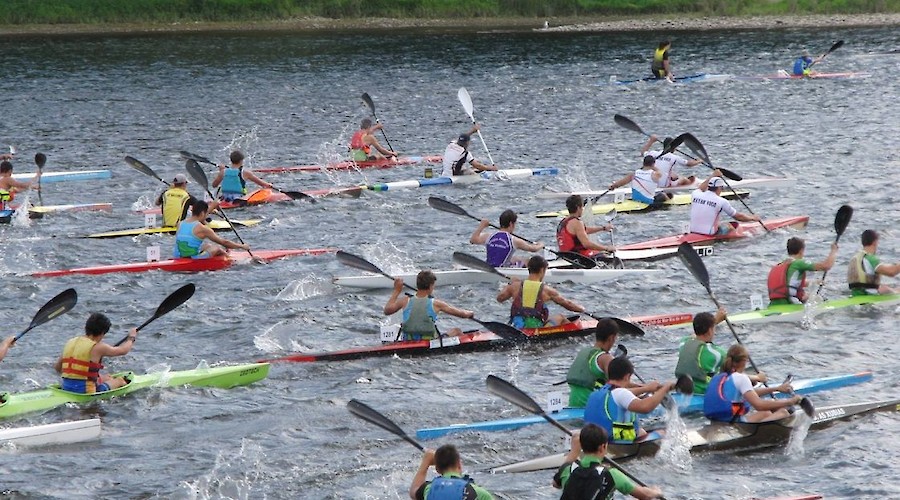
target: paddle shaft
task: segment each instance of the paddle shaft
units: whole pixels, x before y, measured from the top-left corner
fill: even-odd
[[[477,125],[474,115],[474,109],[472,105],[471,97],[465,89],[461,88],[458,95],[465,111],[472,121],[473,126]],[[476,131],[490,161],[492,165],[496,165],[479,129]],[[463,94],[465,97],[465,102],[463,99]]]
[[[35,161],[39,175],[37,180],[39,203],[43,207],[42,195],[41,182],[42,170],[43,166],[37,160]]]
[[[728,327],[734,338],[738,344],[743,345],[742,341],[737,334],[735,328],[726,315],[725,315],[724,319]],[[710,298],[714,303],[718,309],[723,309],[722,305],[717,298],[710,288],[707,286],[706,288]],[[751,358],[748,353],[748,360],[753,369],[758,373],[760,372],[757,366]],[[763,382],[764,387],[768,387],[768,383]],[[774,394],[770,396],[774,398]]]
[[[839,41],[835,43],[821,56],[816,60],[812,61],[809,66],[809,68],[816,64],[822,60],[828,55],[842,46],[843,46],[844,42],[843,40],[839,40]]]

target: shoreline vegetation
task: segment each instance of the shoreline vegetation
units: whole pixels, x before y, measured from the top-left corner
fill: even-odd
[[[501,0],[16,0],[5,0],[0,3],[0,35],[184,32],[201,31],[341,31],[411,29],[418,30],[467,31],[493,29],[528,31],[539,29],[550,32],[814,28],[819,27],[900,26],[900,0]]]

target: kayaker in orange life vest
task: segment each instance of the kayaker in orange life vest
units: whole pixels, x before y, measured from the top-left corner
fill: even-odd
[[[562,314],[550,315],[546,303],[553,302],[570,311],[581,313],[585,311],[584,307],[563,297],[559,292],[542,282],[548,267],[547,261],[543,257],[535,255],[529,259],[527,267],[529,274],[525,281],[512,279],[508,285],[503,288],[497,296],[497,301],[502,303],[509,299],[513,299],[510,315],[510,323],[517,328],[536,328],[570,323],[568,319]]]
[[[770,305],[801,303],[807,302],[808,296],[805,289],[806,283],[806,272],[811,271],[828,271],[833,267],[838,249],[837,243],[832,243],[831,251],[825,260],[813,263],[804,258],[805,248],[805,241],[796,237],[791,237],[787,242],[788,258],[775,266],[770,270],[767,282]]]
[[[560,222],[557,228],[557,242],[560,252],[575,252],[585,256],[590,257],[602,252],[614,252],[614,247],[604,245],[591,241],[588,235],[603,231],[611,232],[613,228],[612,224],[601,226],[587,226],[580,220],[584,210],[584,201],[580,195],[570,195],[565,202],[569,215]]]
[[[131,329],[126,341],[120,346],[116,347],[102,341],[109,330],[112,323],[104,314],[93,312],[85,323],[85,335],[72,338],[66,343],[61,357],[56,361],[54,368],[62,377],[61,389],[68,391],[88,394],[116,389],[129,383],[123,377],[114,377],[99,373],[103,366],[102,362],[104,357],[116,357],[128,354],[133,347],[138,333],[136,328]]]
[[[379,123],[373,126],[372,120],[368,118],[362,120],[360,129],[355,132],[351,138],[350,145],[351,157],[353,161],[371,161],[379,158],[371,152],[373,148],[386,158],[397,157],[398,153],[385,148],[379,144],[378,140],[374,137],[374,132],[383,128],[383,124]]]

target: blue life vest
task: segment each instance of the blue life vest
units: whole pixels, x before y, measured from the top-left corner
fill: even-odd
[[[434,479],[424,500],[475,500],[477,497],[477,493],[471,485],[473,479],[466,477],[462,478],[458,477],[445,477],[441,476]]]
[[[509,261],[515,252],[515,248],[513,244],[512,236],[508,233],[503,231],[499,231],[491,236],[486,243],[487,263],[494,267],[509,267]]]
[[[404,340],[428,340],[438,337],[438,332],[436,327],[437,315],[433,305],[434,299],[429,297],[422,298],[414,296],[409,298],[407,305],[403,310],[401,332],[402,330]]]
[[[616,387],[608,383],[592,393],[589,397],[585,408],[584,419],[585,423],[592,423],[604,428],[607,432],[610,442],[633,442],[636,438],[640,429],[636,414],[617,405],[611,393]]]
[[[200,222],[192,222],[182,221],[178,227],[176,232],[175,243],[173,253],[173,258],[195,257],[201,254],[200,250],[203,240],[196,237],[193,233],[193,229]]]
[[[242,168],[233,168],[229,167],[224,170],[223,179],[220,186],[223,198],[230,200],[236,198],[238,198],[247,194],[246,183],[242,176]]]
[[[812,62],[812,58],[803,56],[797,59],[794,64],[792,74],[796,76],[801,76],[805,74],[809,68]]]
[[[731,422],[749,412],[750,406],[744,400],[742,394],[738,394],[733,380],[732,373],[722,372],[713,377],[704,396],[704,414],[709,420]]]

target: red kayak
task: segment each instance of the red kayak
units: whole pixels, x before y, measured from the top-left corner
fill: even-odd
[[[706,235],[695,233],[690,233],[660,238],[621,246],[616,250],[643,250],[659,248],[676,247],[685,242],[695,245],[707,244],[716,242],[740,239],[758,235],[765,232],[759,222],[732,222],[730,223],[737,229],[725,235]],[[763,221],[766,228],[770,230],[789,227],[796,229],[803,229],[809,221],[809,216],[794,216],[789,217],[770,219]]]
[[[377,168],[381,169],[392,168],[398,166],[418,164],[427,162],[430,163],[439,163],[443,160],[441,156],[410,156],[398,158],[383,158],[370,161],[355,162],[353,161],[346,161],[324,165],[309,165],[277,167],[259,168],[255,168],[254,171],[260,173],[282,173],[305,172],[335,171]]]
[[[119,264],[60,270],[36,272],[30,275],[34,277],[55,277],[76,274],[89,274],[93,275],[124,272],[142,272],[156,270],[162,270],[172,272],[190,272],[213,271],[225,269],[240,261],[247,261],[254,257],[258,260],[266,262],[293,256],[318,255],[336,252],[335,248],[320,248],[316,249],[259,250],[252,252],[252,257],[248,252],[240,251],[232,251],[226,256],[204,259],[181,258],[164,260],[153,262],[141,262],[126,264]]]
[[[440,340],[399,341],[332,352],[297,354],[265,360],[259,362],[311,362],[349,360],[363,358],[396,355],[420,356],[456,352],[467,352],[493,349],[510,346],[514,344],[488,331],[474,331],[455,337],[444,337]],[[534,329],[524,329],[523,332],[530,337],[531,343],[580,336],[586,336],[592,334],[597,323],[594,319],[580,319],[564,325]],[[694,315],[687,313],[635,317],[627,319],[632,322],[644,325],[662,326],[686,323],[692,321]]]

